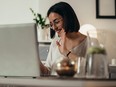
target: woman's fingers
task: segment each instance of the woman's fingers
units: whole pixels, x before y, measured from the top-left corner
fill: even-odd
[[[58,47],[61,46],[59,42],[60,41],[56,41],[56,43]]]
[[[58,45],[59,51],[63,54],[65,54],[67,52],[66,41],[67,43],[66,38],[66,31],[65,33],[64,29],[62,29],[61,34],[60,40],[58,41],[56,41],[57,47]]]

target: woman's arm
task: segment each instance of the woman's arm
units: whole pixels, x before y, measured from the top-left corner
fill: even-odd
[[[41,76],[50,75],[50,69],[43,65],[43,64],[40,60],[40,64]]]
[[[50,75],[51,73],[51,69],[52,65],[51,67],[52,57],[52,51],[54,44],[55,40],[52,40],[51,44],[49,48],[49,50],[45,64],[43,64],[40,60],[40,65],[41,75]]]
[[[67,49],[67,47],[66,47],[66,42],[68,42],[66,40],[67,37],[66,37],[66,33],[64,31],[62,32],[61,39],[60,41],[56,41],[56,43],[58,47],[61,54],[64,55],[65,57],[68,57],[69,59],[73,59],[76,60],[77,59],[77,55],[71,52],[70,50]],[[64,29],[63,29],[64,30]],[[61,42],[60,42],[61,41]]]

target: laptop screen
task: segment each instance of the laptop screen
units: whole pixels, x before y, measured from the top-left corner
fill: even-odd
[[[4,25],[0,25],[0,76],[25,76],[36,77],[40,76],[40,72],[39,63],[40,59],[39,58],[38,46],[37,39],[37,34],[35,26],[36,25],[32,23],[29,23],[25,24],[14,24]]]

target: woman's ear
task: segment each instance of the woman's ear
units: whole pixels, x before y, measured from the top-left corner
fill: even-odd
[[[55,36],[55,32],[51,27],[50,29],[50,37],[52,40]]]

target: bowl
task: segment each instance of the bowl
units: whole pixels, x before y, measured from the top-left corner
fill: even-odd
[[[60,76],[64,76],[73,77],[77,71],[77,65],[76,61],[68,59],[69,58],[65,58],[61,60],[62,61],[57,62],[55,72],[56,70],[56,73]]]

